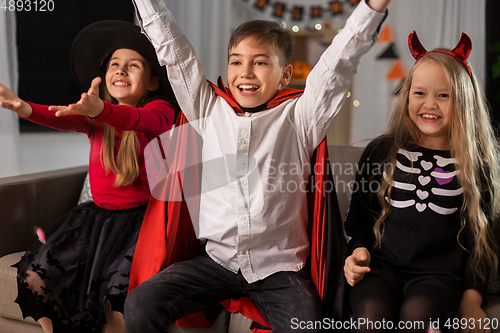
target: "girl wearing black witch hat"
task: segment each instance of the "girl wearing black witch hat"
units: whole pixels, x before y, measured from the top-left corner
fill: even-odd
[[[18,296],[16,301],[20,306],[25,317],[30,316],[39,321],[45,332],[100,332],[105,327],[125,332],[123,317],[123,305],[128,289],[128,278],[137,239],[150,195],[144,158],[144,149],[149,142],[171,128],[178,108],[164,69],[159,64],[153,47],[137,26],[121,21],[102,21],[91,25],[81,31],[74,41],[71,52],[72,69],[84,92],[77,103],[66,106],[43,106],[24,101],[0,84],[0,105],[31,121],[61,130],[69,130],[86,134],[90,141],[89,173],[93,202],[79,205],[59,219],[46,232],[46,237],[34,242],[18,264]]]

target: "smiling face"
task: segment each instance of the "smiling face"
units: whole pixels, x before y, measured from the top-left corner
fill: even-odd
[[[450,127],[451,123],[450,90],[447,77],[442,66],[431,60],[423,61],[417,65],[414,71],[409,94],[409,116],[418,128],[420,132],[420,140],[419,145],[433,149],[449,149]]]
[[[228,76],[228,82],[229,88],[235,99],[240,106],[247,108],[256,107],[268,102],[278,93],[280,89],[288,84],[291,78],[292,72],[292,65],[280,65],[280,59],[274,46],[270,43],[262,41],[258,41],[253,38],[244,38],[234,47],[229,51]]]
[[[109,61],[105,79],[107,89],[110,95],[118,101],[118,104],[128,105],[134,107],[141,99],[145,97],[148,92],[157,90],[159,86],[159,78],[152,75],[152,71],[148,62],[138,52],[128,49],[118,49],[112,55]]]

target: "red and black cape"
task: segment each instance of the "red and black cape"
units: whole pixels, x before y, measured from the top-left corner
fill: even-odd
[[[311,169],[315,172],[310,176],[307,195],[309,215],[310,256],[305,269],[310,269],[312,278],[322,302],[324,317],[341,321],[343,314],[344,279],[343,266],[346,252],[341,218],[331,170],[328,160],[326,137],[315,151],[311,160]],[[147,209],[138,240],[130,274],[129,291],[163,269],[176,262],[189,259],[198,254],[200,250],[200,242],[196,237],[185,200],[163,200],[158,198],[184,198],[182,187],[186,174],[174,171],[155,187]],[[168,150],[174,149],[174,162],[165,167],[183,171],[183,166],[186,161],[201,160],[199,155],[201,142],[197,133],[190,126],[179,126],[188,123],[184,115],[180,113],[176,123],[177,131],[170,140]],[[229,299],[220,303],[230,312],[239,312],[262,326],[270,327],[251,299],[247,297],[236,299]],[[175,323],[179,326],[190,327],[211,327],[209,322],[201,312],[184,317]],[[267,108],[275,107],[284,101],[300,96],[304,91],[286,88],[281,90],[276,97],[267,104]],[[225,89],[219,80],[219,86],[212,84],[214,91],[231,105],[237,113],[243,112],[235,101],[230,92]],[[193,177],[201,177],[201,169],[196,172],[190,172],[186,183],[193,184]]]

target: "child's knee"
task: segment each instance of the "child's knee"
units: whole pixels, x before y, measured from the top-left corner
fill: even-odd
[[[148,303],[148,294],[141,285],[130,291],[125,300],[124,309],[124,315],[126,318],[130,315],[136,314],[140,312],[147,307]]]

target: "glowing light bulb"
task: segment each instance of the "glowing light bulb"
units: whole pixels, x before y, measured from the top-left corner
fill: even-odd
[[[294,32],[298,32],[300,30],[298,26],[296,25],[292,27],[292,31]]]
[[[353,104],[355,107],[359,107],[360,103],[359,100],[355,100],[354,99]]]
[[[322,29],[322,25],[318,23],[318,24],[315,25],[315,29],[319,31],[320,30]]]

